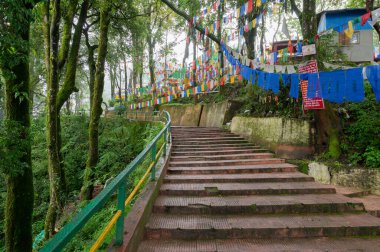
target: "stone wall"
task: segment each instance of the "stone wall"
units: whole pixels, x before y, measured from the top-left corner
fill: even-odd
[[[189,126],[212,127],[217,127],[221,128],[231,117],[240,107],[238,103],[227,101],[219,103],[202,104],[192,105],[194,104],[161,105],[159,110],[165,110],[169,112],[171,116],[173,126]]]
[[[368,190],[373,194],[380,195],[380,170],[376,169],[366,169],[355,169],[335,171],[334,170],[330,171],[331,177],[331,184],[343,186],[348,187],[352,187],[364,190]]]
[[[228,102],[225,102],[221,103],[215,103],[207,104],[203,105],[203,107],[199,126],[204,127],[222,127],[224,122],[225,115],[229,104]]]
[[[248,117],[236,116],[232,119],[231,132],[241,135],[245,137],[252,142],[270,149],[275,152],[278,156],[286,158],[301,158],[313,153],[314,149],[312,145],[313,139],[310,122],[297,119],[290,119],[274,117],[261,118],[253,117]]]
[[[180,105],[161,105],[160,108],[161,111],[164,110],[169,112],[171,117],[173,127],[174,126],[198,126],[200,118],[202,107],[200,104],[196,105],[190,104],[182,104]]]
[[[313,177],[317,181],[326,184],[331,184],[341,186],[354,188],[366,191],[369,191],[373,194],[380,195],[380,170],[378,169],[357,168],[347,169],[338,169],[332,168],[327,165],[321,163],[315,162],[311,162],[308,166],[309,169],[308,174]]]

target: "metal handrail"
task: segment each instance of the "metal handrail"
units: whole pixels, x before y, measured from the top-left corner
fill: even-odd
[[[123,242],[124,224],[124,213],[126,197],[125,193],[126,189],[126,181],[129,176],[142,162],[147,154],[151,151],[152,158],[152,162],[149,169],[151,169],[151,181],[155,180],[156,166],[159,157],[159,153],[161,152],[166,156],[167,143],[170,142],[171,121],[170,114],[164,110],[161,114],[166,121],[164,127],[158,134],[145,148],[127,167],[112,180],[109,185],[105,188],[67,224],[50,240],[48,241],[40,251],[44,252],[61,251],[70,240],[77,234],[96,212],[100,210],[110,198],[114,192],[118,191],[117,196],[117,211],[107,228],[110,230],[109,226],[113,226],[114,222],[116,222],[116,231],[115,244],[120,246]],[[161,137],[164,137],[163,150],[156,153],[156,146]]]

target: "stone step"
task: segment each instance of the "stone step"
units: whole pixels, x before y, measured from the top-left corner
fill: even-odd
[[[314,178],[299,172],[289,172],[287,173],[283,172],[281,173],[264,173],[242,174],[211,174],[193,175],[189,175],[183,174],[177,175],[169,174],[165,176],[164,181],[166,183],[221,183],[228,182],[251,183],[274,182],[313,182]]]
[[[259,173],[290,172],[294,172],[297,170],[297,166],[286,163],[281,163],[279,164],[262,164],[258,165],[224,166],[195,167],[168,167],[168,174],[240,174]]]
[[[211,141],[228,140],[246,140],[242,137],[238,136],[220,136],[208,137],[204,137],[192,136],[191,138],[187,138],[175,137],[173,138],[173,142],[176,141],[186,141],[184,142],[193,141]]]
[[[215,143],[209,142],[211,143],[207,142],[203,143],[199,142],[199,144],[195,147],[209,147],[207,148],[213,147],[211,148],[220,147],[237,147],[246,146],[261,147],[259,146],[248,142],[244,140],[244,143],[242,140],[237,140],[242,142],[237,143],[223,143],[213,142]],[[179,142],[173,143],[173,147],[180,147],[185,148],[194,147],[194,145],[187,142],[181,143],[183,142],[177,141]]]
[[[258,153],[266,152],[269,150],[263,149],[259,149],[247,148],[247,149],[227,150],[222,150],[194,151],[173,151],[171,152],[171,156],[193,156],[206,155],[210,156],[214,155],[217,156],[223,154],[228,155],[239,154]]]
[[[201,146],[210,145],[217,146],[215,145],[230,144],[249,144],[246,140],[242,139],[232,139],[228,140],[228,139],[226,140],[211,140],[205,141],[201,140],[197,141],[187,140],[189,141],[183,141],[179,140],[177,141],[173,141],[173,145],[197,145]]]
[[[293,214],[316,213],[334,213],[357,212],[365,212],[364,205],[360,202],[348,198],[340,195],[330,194],[309,194],[307,195],[292,195],[274,196],[270,195],[260,196],[245,196],[205,197],[183,196],[159,196],[154,205],[154,213],[183,214]]]
[[[234,154],[230,155],[226,154],[214,155],[201,155],[203,154],[195,155],[176,156],[172,156],[170,160],[173,161],[188,161],[219,160],[238,160],[253,159],[272,158],[274,154],[270,153],[251,153],[249,154]]]
[[[172,133],[175,134],[193,133],[219,133],[228,132],[221,129],[212,129],[210,128],[201,130],[195,129],[180,129],[182,130],[172,128]]]
[[[171,161],[169,165],[171,166],[169,167],[192,167],[223,166],[227,166],[244,165],[248,165],[269,164],[273,164],[284,163],[285,161],[284,159],[274,158],[262,158],[258,159],[254,159],[236,160],[224,160],[196,161]]]
[[[238,135],[233,134],[229,133],[225,133],[222,132],[218,133],[201,133],[203,134],[197,133],[188,133],[184,134],[172,133],[171,135],[173,139],[185,139],[198,138],[202,138],[223,137],[241,137]]]
[[[291,238],[318,237],[333,236],[337,237],[350,236],[380,236],[380,219],[367,214],[349,214],[329,215],[310,214],[304,215],[275,215],[261,216],[239,215],[185,215],[163,214],[153,214],[149,222],[146,226],[146,234],[148,239],[182,239],[186,240],[207,239],[225,239],[232,238],[236,239],[253,238]]]
[[[197,183],[175,184],[168,183],[164,184],[160,187],[160,192],[162,195],[189,196],[213,196],[220,195],[218,196],[235,195],[262,195],[307,194],[335,194],[336,192],[334,187],[313,182],[287,182],[283,183],[279,182],[265,182],[261,183]]]
[[[261,149],[260,147],[252,144],[243,144],[245,145],[239,144],[241,145],[225,145],[219,146],[202,146],[196,145],[198,146],[190,145],[177,145],[172,147],[173,152],[184,151],[212,151],[210,150],[217,151],[223,151],[236,150],[240,150],[253,149],[251,150],[257,149]]]
[[[138,252],[207,252],[215,251],[222,252],[268,252],[291,251],[296,252],[301,251],[316,252],[337,251],[335,252],[352,251],[360,252],[358,251],[377,252],[380,245],[380,238],[376,238],[340,237],[329,238],[325,237],[301,238],[277,239],[272,237],[268,239],[223,239],[207,240],[203,238],[191,241],[185,240],[144,240],[139,247]]]

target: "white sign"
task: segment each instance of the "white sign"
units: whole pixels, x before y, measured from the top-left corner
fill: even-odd
[[[313,55],[316,54],[316,48],[315,44],[310,44],[312,45],[307,45],[302,47],[302,50],[303,56]]]

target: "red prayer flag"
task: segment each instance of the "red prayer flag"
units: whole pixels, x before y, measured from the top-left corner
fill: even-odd
[[[361,17],[361,25],[364,26],[370,17],[371,16],[371,12],[369,12],[367,13],[362,16]]]
[[[253,8],[253,0],[249,0],[248,3],[247,13],[251,13]]]
[[[293,52],[293,45],[291,40],[289,40],[288,45],[288,51],[291,55]]]

